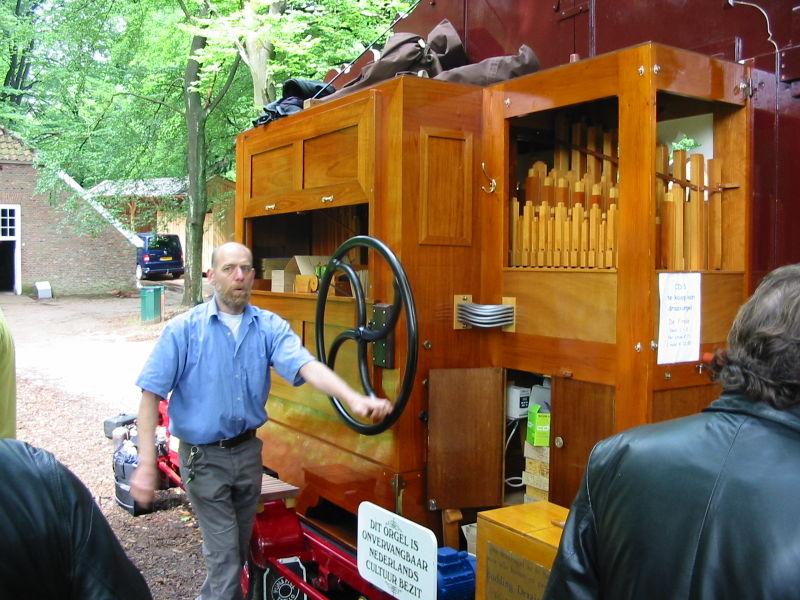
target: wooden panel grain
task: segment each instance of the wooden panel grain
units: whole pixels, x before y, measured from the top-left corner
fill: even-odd
[[[297,167],[292,163],[293,155],[293,144],[289,144],[272,148],[250,155],[250,193],[246,201],[247,206],[254,203],[260,203],[292,189],[292,169]]]
[[[748,252],[750,236],[747,220],[749,214],[753,161],[751,157],[751,146],[748,142],[748,109],[718,108],[714,115],[714,156],[721,164],[721,176],[723,185],[735,186],[724,190],[721,198],[722,242],[722,270],[745,270],[748,263]]]
[[[503,103],[505,118],[509,118],[549,109],[572,105],[617,95],[619,69],[618,52],[586,59],[575,63],[541,71],[492,86],[487,89],[499,93]],[[592,85],[586,85],[590,80]]]
[[[650,60],[644,63],[651,72],[656,64],[660,68],[655,72],[654,82],[658,89],[702,99],[717,100],[733,104],[744,105],[747,99],[738,85],[746,79],[747,70],[745,66],[736,63],[714,59],[705,55],[657,44],[649,44],[652,53]]]
[[[428,467],[427,480],[429,498],[440,508],[457,508],[502,505],[504,438],[504,370],[496,369],[432,369],[429,373]]]
[[[701,287],[701,343],[724,343],[734,319],[741,305],[745,300],[745,284],[744,273],[718,273],[708,272],[702,274]]]
[[[556,337],[605,343],[614,343],[616,334],[617,293],[616,289],[617,275],[613,272],[558,272],[510,270],[503,271],[502,297],[516,297],[516,333],[549,337]]]
[[[614,387],[577,381],[561,377],[555,377],[552,381],[551,400],[552,404],[549,501],[566,507],[570,506],[579,487],[591,449],[600,440],[614,433],[615,392]],[[564,444],[559,448],[554,442],[559,436]]]
[[[731,325],[741,305],[745,299],[745,287],[744,272],[702,272],[701,277],[701,344],[720,344],[725,342]],[[660,303],[657,299],[654,306],[654,318],[655,324],[654,335],[657,335]]]
[[[553,337],[534,336],[517,333],[498,332],[490,332],[487,341],[487,354],[492,365],[502,365],[503,367],[546,375],[570,374],[575,379],[612,385],[616,380],[616,368],[614,346],[610,344]]]
[[[421,472],[416,471],[399,473],[372,459],[368,453],[374,450],[379,454],[381,445],[386,444],[387,433],[367,439],[361,435],[365,450],[365,455],[354,454],[339,446],[319,439],[305,431],[299,431],[274,421],[268,421],[259,431],[259,436],[263,441],[262,461],[264,465],[278,472],[281,479],[300,488],[304,504],[315,503],[314,495],[326,499],[338,505],[367,500],[393,511],[398,507],[392,486],[392,477],[398,474],[405,485],[401,513],[406,517],[435,529],[434,513],[429,512],[424,502],[424,478]],[[314,474],[324,473],[327,467],[333,467],[337,474],[350,472],[356,475],[350,487],[340,480],[338,489],[330,489],[328,494],[325,488],[308,489],[307,472]]]
[[[483,136],[481,143],[482,148],[480,160],[487,173],[494,174],[496,189],[493,193],[487,192],[489,183],[481,169],[474,170],[476,196],[481,200],[477,203],[477,219],[480,229],[481,249],[480,257],[481,279],[481,297],[486,302],[495,302],[500,300],[503,295],[503,273],[502,268],[508,264],[507,241],[511,237],[508,230],[510,197],[514,188],[510,181],[511,173],[501,177],[510,161],[510,122],[504,118],[503,91],[492,86],[484,93],[483,108],[483,130],[493,134]]]
[[[465,131],[422,127],[420,132],[421,162],[419,243],[425,244],[469,246],[472,242],[472,190],[473,134]]]
[[[649,344],[654,332],[655,241],[656,203],[656,96],[652,70],[640,69],[641,65],[650,65],[650,46],[644,45],[619,54],[619,217],[616,342],[617,367],[615,421],[615,429],[620,430],[646,422],[652,389],[652,366],[650,362]]]
[[[236,188],[234,202],[234,240],[243,243],[248,243],[247,228],[243,217],[245,197],[249,192],[245,184],[245,180],[249,181],[249,168],[245,169],[244,165],[246,162],[245,144],[243,136],[239,136],[236,140]]]
[[[653,394],[652,421],[656,422],[686,416],[700,412],[719,396],[721,389],[716,385],[703,385],[684,388],[658,391]]]
[[[356,179],[358,174],[358,125],[354,125],[311,138],[303,140],[303,189],[321,187],[349,181]]]
[[[555,524],[566,520],[569,511],[563,507],[544,501],[479,512],[477,519],[477,549],[476,600],[496,600],[501,594],[506,597],[540,598],[559,545],[562,529]],[[506,594],[509,587],[516,592]],[[518,585],[523,588],[525,592],[518,592]]]

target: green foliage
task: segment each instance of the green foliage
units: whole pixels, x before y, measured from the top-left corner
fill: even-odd
[[[322,79],[331,67],[346,65],[360,55],[369,44],[381,36],[377,44],[379,49],[388,37],[387,28],[398,15],[406,11],[414,3],[407,0],[358,0],[347,2],[335,0],[288,0],[285,16],[275,40],[275,58],[269,67],[276,83],[292,77]]]
[[[685,135],[681,139],[677,141],[672,143],[671,147],[671,151],[680,150],[686,150],[688,151],[700,147],[701,144],[697,143],[696,140]]]
[[[12,88],[0,88],[0,123],[18,133],[36,151],[42,191],[48,191],[82,231],[96,231],[95,217],[84,210],[86,205],[64,193],[58,172],[66,172],[87,189],[105,180],[141,179],[188,176],[192,182],[214,174],[235,173],[235,135],[248,128],[261,107],[253,105],[255,79],[267,90],[291,77],[319,79],[333,66],[348,63],[359,55],[411,2],[407,0],[241,0],[218,0],[212,5],[206,0],[136,0],[132,2],[95,2],[87,0],[0,0],[0,72],[5,78],[22,57],[30,67]],[[97,198],[121,222],[128,223],[129,198]],[[229,79],[235,60],[250,60],[246,50],[251,44],[260,61],[249,72],[242,67]],[[181,205],[197,207],[194,214],[201,214],[207,203],[204,190]],[[157,206],[138,203],[136,215],[149,218]],[[184,82],[194,65],[200,66],[195,81]],[[202,132],[201,140],[193,146],[190,131]],[[159,208],[180,211],[179,205],[160,204]]]

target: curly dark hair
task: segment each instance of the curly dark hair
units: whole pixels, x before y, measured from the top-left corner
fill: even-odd
[[[800,404],[800,263],[777,268],[765,277],[752,296],[740,309],[728,336],[728,349],[717,351],[711,365],[712,372],[726,392],[742,393],[754,401],[761,401],[781,410]]]

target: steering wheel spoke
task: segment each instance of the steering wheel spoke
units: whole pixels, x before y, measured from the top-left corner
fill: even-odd
[[[392,412],[380,423],[366,424],[355,419],[335,396],[330,398],[334,408],[347,425],[362,434],[373,435],[381,433],[393,425],[400,417],[410,397],[417,366],[417,320],[413,298],[405,271],[395,255],[382,241],[366,236],[357,236],[346,241],[335,251],[319,284],[316,314],[316,342],[318,358],[333,370],[338,351],[346,341],[351,340],[357,344],[358,371],[365,394],[375,395],[371,379],[368,358],[367,344],[385,339],[397,326],[401,310],[405,312],[407,349],[403,377]],[[352,266],[342,260],[350,250],[357,247],[366,247],[374,250],[384,258],[392,270],[394,297],[388,319],[380,328],[373,329],[367,321],[365,295],[360,279]],[[330,353],[326,359],[324,332],[324,316],[329,288],[337,271],[342,271],[349,279],[356,305],[356,326],[339,333],[331,346]]]

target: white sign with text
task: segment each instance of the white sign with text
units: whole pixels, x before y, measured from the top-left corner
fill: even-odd
[[[698,360],[700,356],[701,300],[701,273],[670,273],[659,273],[660,308],[657,364],[670,364]]]
[[[357,564],[360,576],[382,590],[394,596],[399,600],[435,600],[437,591],[437,540],[432,531],[370,502],[361,502],[358,512]]]

